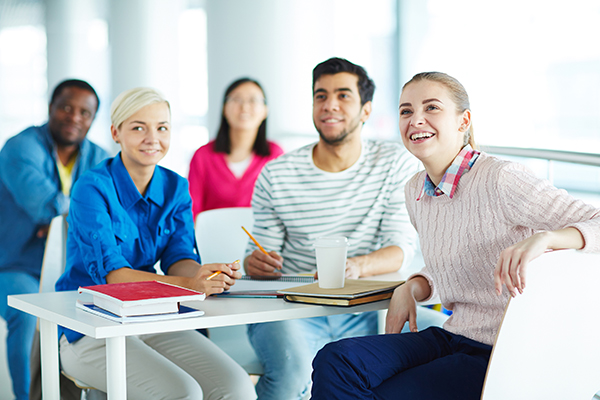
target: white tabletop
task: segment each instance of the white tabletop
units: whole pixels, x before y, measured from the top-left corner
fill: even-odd
[[[186,303],[186,305],[205,311],[205,315],[198,317],[161,321],[128,323],[122,324],[97,316],[76,308],[75,303],[78,298],[85,301],[92,299],[87,295],[78,295],[76,291],[60,292],[8,296],[8,304],[20,310],[94,338],[104,338],[186,330],[282,320],[339,314],[378,310],[387,308],[389,300],[349,307],[319,306],[285,302],[281,299],[216,298],[210,297],[203,301]]]

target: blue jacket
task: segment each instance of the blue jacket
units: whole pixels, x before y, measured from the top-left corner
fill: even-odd
[[[40,227],[49,223],[54,216],[67,213],[69,209],[69,197],[63,194],[56,164],[57,156],[55,145],[48,128],[48,124],[40,126],[32,126],[8,140],[0,152],[0,270],[21,270],[39,278],[45,243],[45,238],[38,238],[36,234]],[[109,155],[101,148],[86,139],[80,145],[79,154],[73,172],[73,184],[86,171],[97,164]]]

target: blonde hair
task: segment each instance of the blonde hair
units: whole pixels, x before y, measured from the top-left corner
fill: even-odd
[[[154,89],[145,87],[139,87],[124,91],[114,100],[111,106],[111,124],[117,129],[132,115],[144,107],[156,103],[166,103],[170,114],[170,105],[163,95]]]
[[[457,106],[457,112],[460,113],[470,109],[470,104],[468,95],[463,85],[456,79],[442,72],[423,72],[416,75],[403,86],[403,90],[411,83],[427,80],[439,83],[445,86],[448,90],[452,99]],[[469,144],[474,150],[476,147],[472,123],[471,123],[465,133],[464,140],[464,145]]]

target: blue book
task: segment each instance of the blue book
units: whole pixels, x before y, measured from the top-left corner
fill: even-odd
[[[77,300],[76,307],[95,315],[120,323],[127,323],[144,322],[177,319],[195,317],[204,315],[204,311],[192,308],[182,305],[179,306],[179,311],[177,312],[157,314],[151,314],[132,316],[120,316],[112,313],[97,306],[92,303]]]

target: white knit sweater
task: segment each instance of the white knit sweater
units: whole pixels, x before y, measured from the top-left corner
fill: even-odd
[[[444,195],[437,197],[423,196],[420,201],[416,201],[422,187],[425,176],[424,170],[414,176],[406,186],[406,203],[411,220],[419,235],[425,266],[418,275],[425,276],[432,289],[432,296],[438,294],[445,308],[452,310],[453,314],[443,326],[447,330],[487,344],[493,344],[509,296],[505,288],[501,297],[494,292],[493,272],[501,251],[539,231],[575,227],[582,233],[585,241],[584,251],[600,252],[600,210],[573,198],[566,191],[555,188],[546,181],[537,178],[523,166],[482,153],[471,170],[462,176],[452,199]]]

